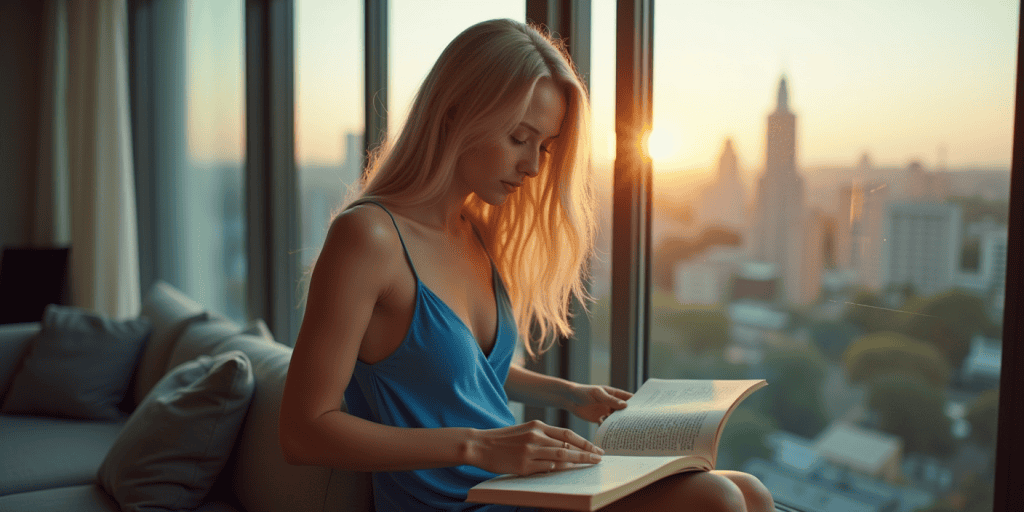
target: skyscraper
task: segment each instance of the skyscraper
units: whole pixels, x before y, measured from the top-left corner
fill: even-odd
[[[883,234],[881,275],[883,286],[889,287],[911,285],[917,295],[925,296],[944,291],[952,287],[958,271],[961,247],[962,211],[960,205],[928,202],[900,202],[890,205]]]
[[[704,227],[717,226],[737,231],[741,233],[746,224],[745,197],[744,189],[739,177],[738,161],[731,139],[726,139],[719,161],[717,179],[704,189],[699,199],[696,214],[698,224]]]
[[[776,109],[768,116],[767,125],[765,170],[758,182],[751,235],[752,259],[772,264],[781,282],[782,297],[791,302],[799,302],[801,297],[801,258],[804,248],[802,233],[804,221],[804,183],[796,168],[795,115],[789,110],[786,80],[784,76],[780,81]]]

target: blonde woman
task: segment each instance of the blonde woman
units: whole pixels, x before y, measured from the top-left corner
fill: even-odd
[[[375,155],[361,195],[334,219],[309,281],[306,311],[292,356],[281,406],[280,445],[292,464],[323,465],[373,473],[375,507],[382,511],[457,510],[504,512],[515,508],[464,503],[468,488],[497,474],[557,471],[572,463],[599,463],[601,450],[571,431],[537,422],[516,425],[507,400],[563,408],[592,423],[625,406],[629,392],[605,386],[584,385],[538,374],[511,362],[515,344],[521,336],[530,354],[544,351],[542,340],[571,334],[567,308],[571,297],[585,298],[583,269],[593,247],[595,223],[588,162],[590,148],[589,109],[585,88],[560,46],[530,26],[510,20],[494,20],[471,26],[446,48],[420,88],[399,138]],[[770,510],[771,497],[757,479],[741,473],[713,472],[670,477],[611,505],[608,510],[667,510],[686,504],[687,510]]]

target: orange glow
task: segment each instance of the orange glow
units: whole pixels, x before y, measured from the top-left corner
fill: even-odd
[[[645,134],[643,146],[645,155],[657,164],[664,164],[669,162],[678,156],[680,138],[676,132],[669,128],[658,127]]]

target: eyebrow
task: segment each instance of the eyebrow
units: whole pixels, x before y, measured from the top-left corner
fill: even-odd
[[[536,134],[541,136],[541,134],[540,130],[530,124],[526,122],[521,122],[520,125],[530,130]],[[548,137],[553,139],[559,137],[560,133],[556,133],[556,134],[550,137]]]

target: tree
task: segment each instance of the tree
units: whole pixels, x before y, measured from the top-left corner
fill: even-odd
[[[755,457],[766,459],[770,457],[771,450],[766,443],[767,436],[778,428],[774,420],[768,416],[755,410],[748,406],[739,406],[730,416],[720,438],[717,467],[721,469],[739,469],[744,462]]]
[[[973,335],[987,331],[990,323],[984,301],[975,295],[959,290],[951,290],[922,301],[906,322],[906,333],[915,338],[932,343],[941,351],[945,353],[953,366],[959,368],[970,349],[970,343]]]
[[[708,306],[702,305],[681,305],[669,294],[662,292],[654,292],[651,297],[652,307],[652,315],[651,336],[653,341],[674,345],[690,353],[697,354],[721,354],[731,339],[729,319],[723,306],[717,305]]]
[[[850,343],[860,335],[859,329],[849,323],[841,321],[818,321],[812,323],[809,327],[811,338],[822,354],[832,361],[839,362]]]
[[[843,357],[844,367],[851,382],[864,382],[890,374],[913,374],[936,389],[945,389],[948,385],[952,370],[944,354],[930,344],[922,342],[896,332],[877,332],[859,338],[848,347]]]
[[[843,320],[856,327],[861,331],[867,333],[886,330],[892,330],[894,322],[898,321],[898,312],[894,312],[888,309],[883,299],[877,294],[867,291],[860,291],[848,302],[843,314]]]
[[[944,414],[945,391],[936,389],[912,375],[889,375],[873,380],[870,386],[868,396],[868,407],[877,414],[879,429],[897,436],[903,439],[906,451],[922,453],[940,457],[944,457],[952,453],[954,446],[954,441],[951,431],[951,420]]]
[[[983,392],[972,401],[968,408],[966,418],[971,426],[970,437],[986,448],[994,449],[996,442],[997,419],[999,396],[998,390],[993,389]]]
[[[820,353],[813,347],[796,347],[790,348],[774,349],[768,352],[763,363],[765,376],[770,385],[753,396],[753,403],[759,403],[763,412],[775,419],[780,428],[810,438],[815,437],[828,423],[820,391],[825,377],[826,363]]]

